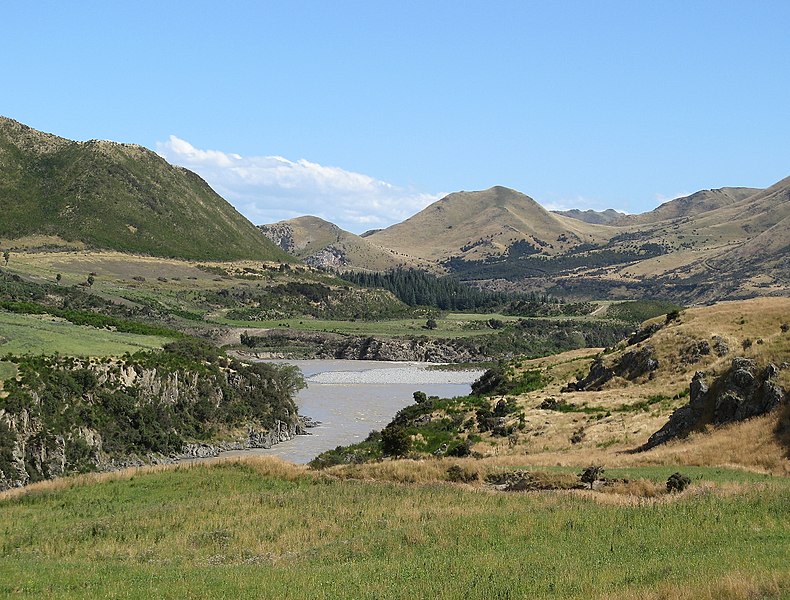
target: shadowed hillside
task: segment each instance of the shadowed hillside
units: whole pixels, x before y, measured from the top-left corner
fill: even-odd
[[[10,119],[0,117],[0,236],[11,239],[34,235],[56,236],[67,241],[78,241],[94,247],[159,256],[201,259],[238,259],[285,260],[287,255],[279,250],[249,222],[193,172],[169,164],[156,154],[140,146],[104,141],[75,142],[37,131]]]

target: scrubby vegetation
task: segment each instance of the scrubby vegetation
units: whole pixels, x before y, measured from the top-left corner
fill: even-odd
[[[1,421],[6,424],[5,446],[0,451],[0,468],[6,481],[13,481],[17,474],[10,464],[7,445],[17,443],[25,450],[24,469],[31,482],[58,474],[91,470],[103,463],[132,456],[179,453],[186,441],[207,441],[243,426],[269,430],[279,421],[294,424],[297,412],[292,395],[304,384],[297,368],[264,363],[244,364],[229,358],[221,351],[207,343],[193,338],[182,338],[168,344],[160,352],[141,352],[118,359],[80,359],[68,357],[37,356],[7,357],[16,367],[19,376],[4,381],[4,397],[0,398]],[[63,461],[56,471],[52,461]]]

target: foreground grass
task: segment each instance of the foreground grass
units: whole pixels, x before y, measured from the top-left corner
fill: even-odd
[[[55,482],[0,500],[0,594],[16,597],[85,598],[218,598],[243,597],[326,598],[482,598],[639,596],[651,590],[704,592],[703,588],[736,577],[748,594],[755,589],[777,597],[788,592],[787,561],[790,556],[790,486],[787,479],[745,486],[737,495],[692,489],[673,501],[625,506],[604,505],[581,495],[493,493],[444,484],[419,485],[350,481],[317,476],[277,461],[261,459],[104,478],[101,483]]]
[[[78,326],[61,319],[56,319],[47,315],[24,315],[0,311],[0,353],[23,354],[51,354],[56,353],[73,356],[110,356],[162,347],[170,339],[154,336],[124,333],[84,326]]]

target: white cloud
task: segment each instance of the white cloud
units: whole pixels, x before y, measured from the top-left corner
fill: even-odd
[[[156,143],[157,152],[171,163],[185,167],[198,173],[219,193],[255,224],[268,223],[304,215],[314,215],[330,221],[349,231],[360,233],[368,229],[385,227],[408,218],[441,197],[399,187],[362,174],[322,165],[302,159],[294,161],[278,156],[247,157],[215,150],[203,150],[196,148],[186,141],[171,135],[168,141]]]
[[[656,201],[658,202],[658,205],[674,200],[685,197],[689,196],[693,193],[689,192],[682,192],[672,195],[666,196],[660,193],[655,194]]]

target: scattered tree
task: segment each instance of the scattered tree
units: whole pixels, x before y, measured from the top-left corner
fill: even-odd
[[[59,285],[62,279],[62,275],[63,274],[59,273],[56,276],[56,281],[58,285]]]
[[[88,287],[92,287],[92,286],[95,281],[95,279],[93,275],[89,275],[87,278],[86,283]]]
[[[668,324],[679,319],[680,315],[680,313],[678,310],[674,310],[666,314],[666,324]]]
[[[433,330],[437,328],[437,323],[435,319],[433,318],[429,318],[426,322],[426,323],[425,327],[430,330]]]
[[[581,482],[589,485],[591,490],[593,489],[593,484],[598,480],[605,470],[603,466],[597,465],[591,465],[584,469],[584,470],[579,476]]]
[[[10,251],[6,250],[3,253],[3,257],[5,262],[5,266],[8,266],[9,261],[10,257]]]
[[[413,396],[415,403],[422,403],[426,402],[428,398],[426,393],[421,391],[414,391]]]

